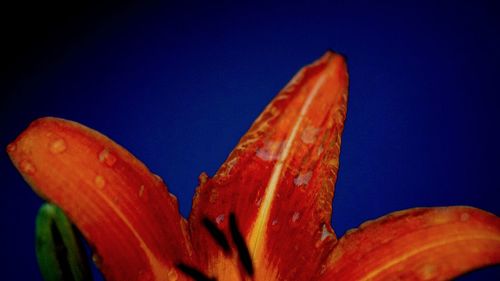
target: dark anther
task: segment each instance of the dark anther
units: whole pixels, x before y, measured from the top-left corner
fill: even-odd
[[[176,265],[177,268],[185,274],[197,281],[217,281],[217,279],[215,278],[211,278],[206,275],[202,272],[198,270],[197,269],[182,263],[180,263]]]
[[[230,253],[231,251],[228,240],[227,239],[224,233],[211,221],[207,218],[202,218],[202,223],[211,235],[212,237],[223,250],[226,253]]]
[[[239,254],[239,258],[245,270],[249,276],[253,276],[254,271],[252,262],[250,254],[244,238],[239,230],[236,222],[236,218],[233,212],[230,215],[230,229],[233,241],[236,245]]]

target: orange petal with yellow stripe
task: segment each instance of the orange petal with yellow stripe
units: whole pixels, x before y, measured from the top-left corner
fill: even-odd
[[[338,244],[332,252],[323,270],[316,279],[321,281],[336,280],[448,280],[459,275],[480,267],[500,263],[500,219],[494,215],[478,209],[470,207],[456,206],[458,207],[424,208],[418,208],[395,212],[374,221],[366,222],[358,229],[352,230],[339,240]]]
[[[202,174],[193,205],[193,209],[189,220],[193,236],[193,247],[201,257],[200,263],[205,263],[205,271],[221,280],[234,280],[252,278],[256,280],[310,280],[335,244],[336,238],[330,226],[331,206],[338,167],[340,140],[346,113],[348,80],[346,63],[341,55],[328,51],[318,60],[300,70],[266,108],[244,136],[213,178]],[[238,244],[232,241],[230,216],[234,216],[238,228],[248,249],[252,264],[246,266],[237,248]],[[231,249],[227,252],[207,234],[207,227],[201,222],[209,220],[227,237]],[[248,266],[253,266],[253,272],[249,271]]]
[[[161,179],[153,174],[138,160],[123,148],[99,133],[77,123],[61,119],[51,118],[43,118],[33,122],[7,149],[12,161],[32,188],[43,197],[60,206],[78,227],[97,252],[97,262],[107,280],[169,280],[184,279],[184,275],[174,267],[181,260],[189,260],[190,244],[187,237],[186,222],[180,215],[175,197],[169,193]]]

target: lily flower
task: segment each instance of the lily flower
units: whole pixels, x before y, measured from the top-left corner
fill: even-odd
[[[432,208],[417,208],[399,211],[365,223],[338,239],[330,225],[335,182],[337,177],[341,138],[346,114],[348,94],[348,76],[346,63],[342,55],[329,51],[315,62],[301,69],[265,109],[213,177],[202,173],[194,196],[191,214],[187,220],[179,214],[177,198],[169,192],[164,182],[128,151],[100,133],[75,122],[49,117],[35,120],[7,149],[14,164],[25,179],[39,195],[61,208],[76,225],[95,251],[95,261],[107,280],[321,280],[445,280],[480,267],[500,263],[500,219],[495,215],[473,207],[459,206]]]

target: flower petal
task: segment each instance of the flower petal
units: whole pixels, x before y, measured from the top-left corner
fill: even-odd
[[[239,274],[246,271],[248,275],[255,274],[256,280],[290,279],[297,280],[308,280],[337,240],[329,224],[331,215],[331,205],[338,166],[340,139],[346,112],[348,77],[344,57],[328,51],[324,56],[309,66],[302,69],[267,107],[244,136],[212,180],[203,174],[200,178],[200,185],[195,196],[192,213],[189,219],[194,241],[193,246],[203,259],[209,261],[206,270],[214,277],[239,278]],[[202,221],[212,220],[231,243],[231,223],[228,219],[233,213],[239,229],[249,250],[255,273],[249,271],[236,242],[232,243],[233,251],[225,252],[216,239],[212,239]]]
[[[319,280],[446,280],[479,267],[500,263],[500,219],[494,215],[478,209],[470,207],[456,206],[458,207],[426,208],[418,208],[395,212],[374,221],[366,222],[358,229],[352,230],[342,237],[330,256]]]
[[[99,133],[74,122],[53,118],[43,118],[33,122],[7,149],[14,164],[34,190],[63,209],[97,251],[97,262],[108,280],[172,280],[178,273],[174,266],[178,259],[188,259],[190,248],[187,237],[186,222],[179,214],[176,198],[168,193],[166,187],[159,177],[155,176],[139,161],[123,148]]]

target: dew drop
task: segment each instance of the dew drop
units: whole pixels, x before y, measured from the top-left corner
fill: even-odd
[[[464,222],[469,220],[470,216],[468,213],[462,213],[460,216],[460,220]]]
[[[320,275],[323,275],[325,273],[327,266],[324,264],[322,264],[320,270]]]
[[[97,175],[94,180],[95,185],[99,188],[103,189],[106,183],[104,177],[100,175]]]
[[[292,222],[294,223],[298,221],[300,217],[300,213],[298,212],[294,212],[292,216]]]
[[[218,216],[217,216],[215,220],[217,224],[219,224],[223,222],[225,218],[225,216],[226,215],[222,214]]]
[[[257,199],[255,203],[257,207],[261,207],[260,206],[262,202],[262,198],[258,198],[258,201]]]
[[[143,185],[141,185],[139,190],[139,194],[138,192],[139,197],[142,197],[144,192],[145,186]]]
[[[173,194],[169,192],[168,193],[168,194],[172,201],[177,202],[177,197]]]
[[[17,147],[15,143],[12,143],[7,146],[7,151],[9,152],[13,152],[15,151]]]
[[[111,167],[116,163],[117,159],[113,154],[109,152],[109,149],[105,148],[100,153],[98,157],[100,162],[104,163],[108,166]]]
[[[285,144],[285,142],[281,141],[269,141],[265,142],[264,146],[258,149],[257,149],[256,153],[257,157],[261,158],[262,160],[267,161],[278,160],[279,156],[284,148]]]
[[[270,226],[272,231],[276,232],[280,231],[281,227],[281,224],[277,218],[276,218],[271,221],[271,225]]]
[[[433,224],[441,224],[448,223],[451,219],[455,219],[455,218],[451,212],[450,208],[448,207],[444,207],[442,208],[438,208],[434,211],[435,213],[435,215],[431,216],[428,220],[432,221]]]
[[[100,268],[102,264],[102,260],[101,256],[97,255],[99,254],[94,253],[92,256],[92,260],[97,267]]]
[[[158,182],[163,183],[163,179],[158,175],[157,174],[153,174],[153,175]]]
[[[271,225],[271,229],[274,231],[278,231],[280,227],[278,219],[274,219],[273,221],[272,219]]]
[[[49,147],[51,153],[56,154],[58,154],[63,152],[67,149],[66,142],[63,140],[65,139],[59,138],[61,139],[57,139],[52,142],[51,143]]]
[[[334,238],[333,237],[333,235],[325,224],[323,224],[322,229],[320,241],[323,241],[330,237]]]
[[[323,153],[324,149],[324,148],[321,144],[317,150],[317,155],[319,156]]]
[[[312,177],[312,171],[309,171],[304,173],[304,172],[299,173],[299,175],[294,179],[294,183],[296,186],[307,185],[310,180]]]
[[[167,275],[167,280],[178,280],[178,276],[177,272],[173,269],[169,269]]]
[[[35,167],[31,162],[27,160],[23,160],[22,162],[21,160],[20,167],[21,171],[25,173],[26,174],[31,175],[35,173],[36,172],[36,168]]]
[[[436,265],[432,264],[426,264],[420,269],[420,273],[422,280],[429,280],[436,276],[436,272],[438,269]]]
[[[311,127],[307,127],[302,131],[301,138],[302,141],[307,144],[311,144],[315,142],[316,138],[317,135],[320,129],[318,128]]]

